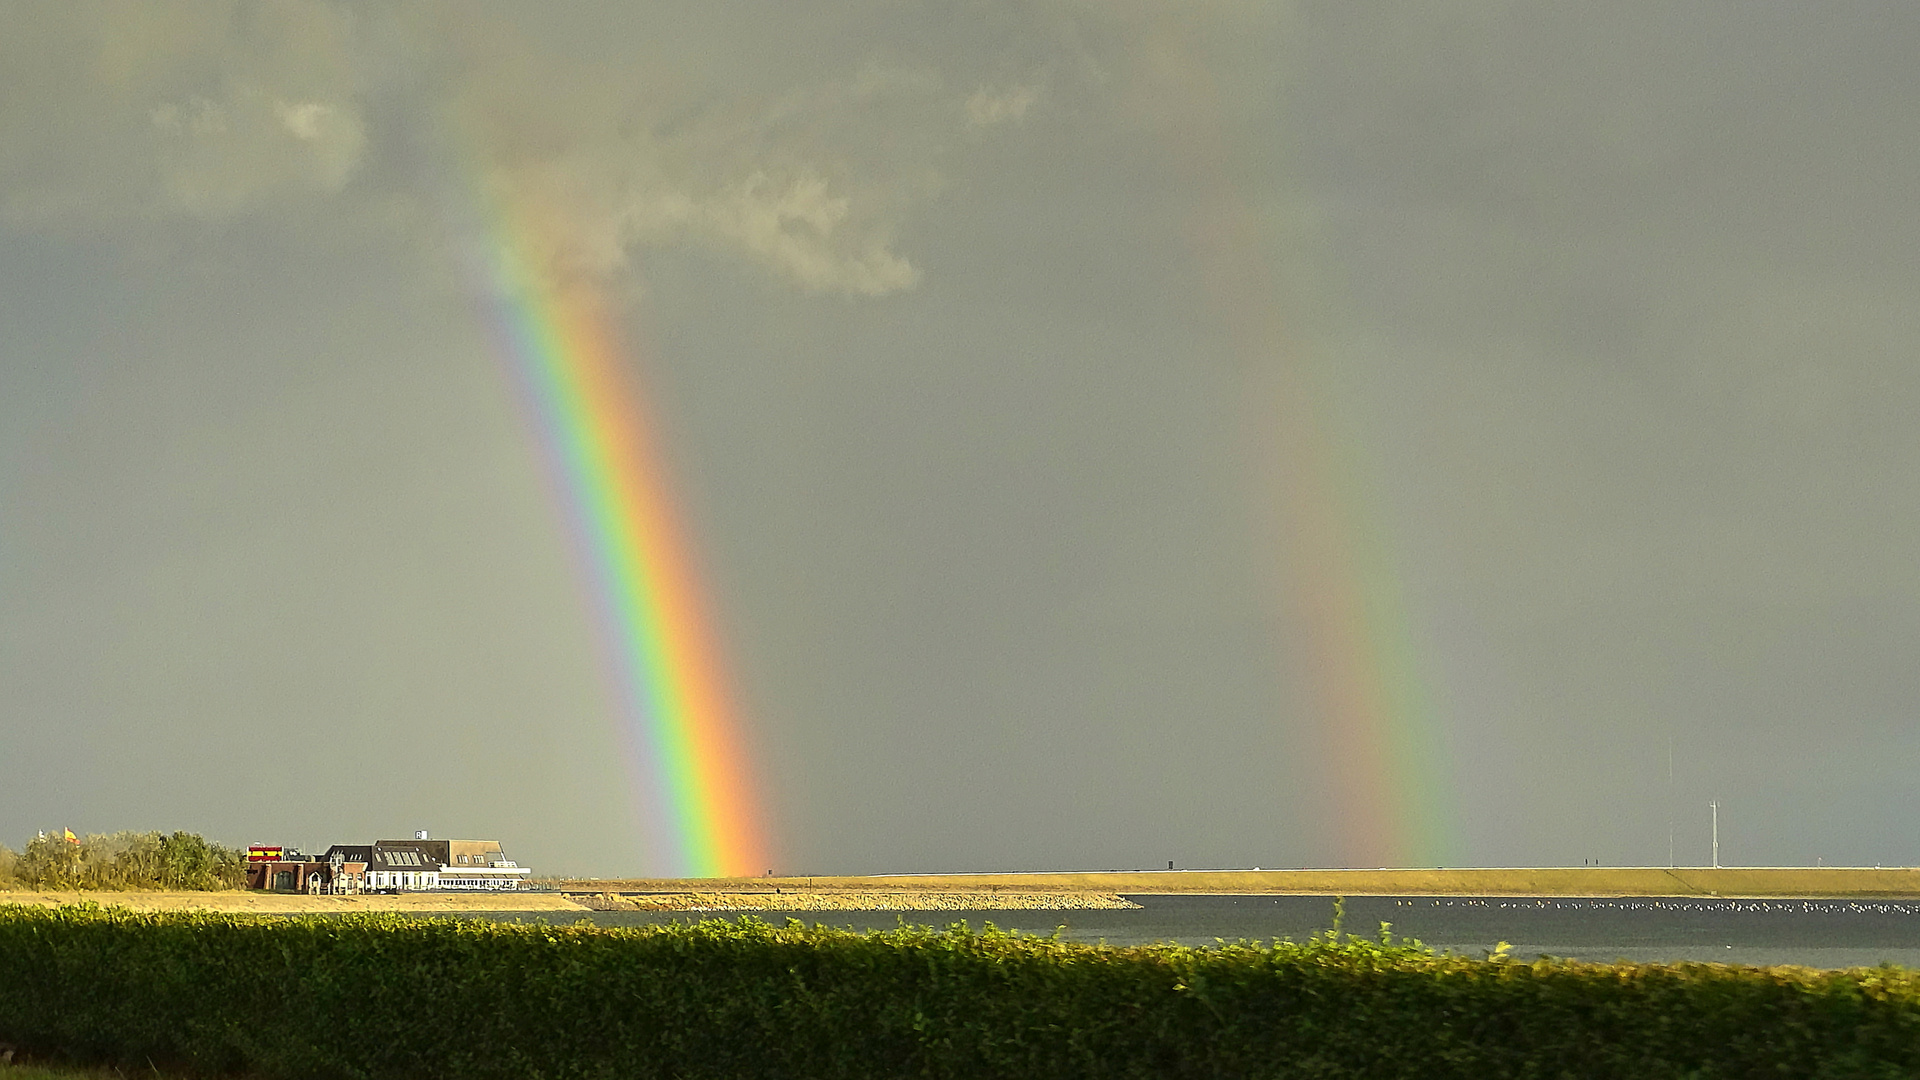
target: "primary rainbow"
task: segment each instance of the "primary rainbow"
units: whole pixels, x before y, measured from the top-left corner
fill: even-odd
[[[641,823],[649,838],[650,874],[679,877],[745,876],[764,872],[767,852],[745,753],[686,534],[674,514],[668,478],[654,447],[643,398],[632,374],[619,316],[592,275],[561,272],[546,253],[560,248],[535,205],[506,196],[493,199],[491,226],[478,257],[487,283],[489,317],[557,483],[576,547],[590,581],[605,653],[642,792]]]

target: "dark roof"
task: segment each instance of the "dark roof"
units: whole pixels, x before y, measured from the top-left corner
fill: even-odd
[[[368,870],[411,872],[435,870],[452,863],[452,843],[483,845],[484,852],[497,858],[504,858],[504,852],[498,841],[458,841],[450,839],[383,839],[371,844],[337,844],[330,847],[325,855],[306,858],[328,861],[337,854],[346,862],[365,863]]]
[[[436,870],[446,863],[449,853],[449,845],[447,840],[380,840],[373,845],[368,869],[377,870],[415,871]]]

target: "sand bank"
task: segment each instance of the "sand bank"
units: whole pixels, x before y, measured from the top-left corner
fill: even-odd
[[[1920,868],[1699,868],[1565,867],[1543,868],[1385,869],[1374,870],[1120,871],[1054,873],[919,875],[708,880],[577,880],[558,883],[563,892],[666,893],[763,891],[877,894],[893,892],[996,893],[1201,894],[1623,896],[1818,897],[1920,897]],[[984,897],[969,903],[985,905]]]

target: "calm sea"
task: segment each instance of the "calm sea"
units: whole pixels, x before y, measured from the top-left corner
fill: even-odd
[[[1597,961],[1698,961],[1749,964],[1793,964],[1825,968],[1873,966],[1885,963],[1920,968],[1920,901],[1734,900],[1687,898],[1353,897],[1346,900],[1345,931],[1372,936],[1385,921],[1397,937],[1414,937],[1438,949],[1478,956],[1505,940],[1516,957],[1530,959],[1541,955]],[[1201,946],[1223,940],[1302,939],[1332,927],[1333,899],[1326,896],[1130,896],[1139,910],[764,913],[756,916],[772,923],[790,918],[859,930],[893,928],[901,922],[944,925],[964,919],[976,928],[989,921],[1002,928],[1059,935],[1070,941],[1126,945],[1165,941]],[[603,926],[632,926],[738,915],[591,912],[554,918],[569,923],[583,917]],[[527,913],[501,913],[495,919],[538,920]]]

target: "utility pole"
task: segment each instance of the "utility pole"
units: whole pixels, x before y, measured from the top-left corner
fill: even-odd
[[[1675,867],[1674,840],[1674,780],[1673,757],[1673,740],[1670,732],[1668,739],[1667,758],[1669,788],[1668,803],[1667,807],[1669,822],[1669,869]]]
[[[1718,802],[1716,800],[1710,803],[1712,814],[1712,864],[1714,868],[1719,868],[1720,864],[1719,855],[1718,828]]]

